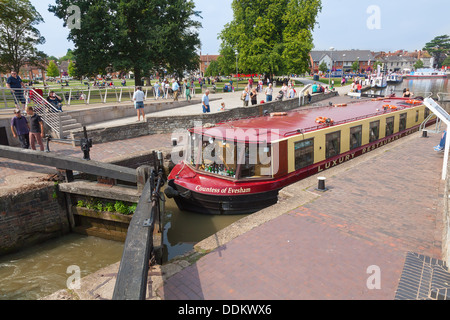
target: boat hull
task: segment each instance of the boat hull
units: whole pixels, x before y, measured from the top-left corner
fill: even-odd
[[[177,196],[173,198],[180,210],[200,213],[210,215],[242,215],[251,214],[273,205],[277,203],[279,190],[272,190],[255,194],[228,196],[211,195],[189,190],[175,183],[173,179],[169,181],[169,186],[181,194],[185,194],[185,196]]]

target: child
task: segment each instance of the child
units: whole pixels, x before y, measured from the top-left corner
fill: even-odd
[[[221,104],[221,109],[220,107],[219,111],[225,111],[225,104],[223,101]]]

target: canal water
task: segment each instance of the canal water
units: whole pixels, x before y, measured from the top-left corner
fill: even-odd
[[[120,260],[123,252],[123,243],[92,237],[72,234],[67,236],[38,245],[17,253],[11,254],[0,258],[0,300],[35,300],[65,288],[67,280],[72,274],[68,268],[75,265],[79,268],[82,277],[86,276]],[[164,233],[165,262],[192,249],[194,244],[210,236],[245,216],[207,216],[194,213],[180,211],[173,200],[168,199],[166,203],[166,213]],[[395,86],[389,86],[385,89],[371,92],[379,94],[390,94],[394,92],[400,97],[404,88],[409,88],[414,94],[426,97],[427,93],[450,92],[450,83],[448,79],[439,79],[435,80],[406,80],[402,83]],[[450,109],[450,103],[442,103],[443,108]]]
[[[67,288],[66,282],[73,273],[72,265],[79,268],[82,278],[120,260],[123,252],[124,243],[76,234],[71,234],[66,236],[37,245],[19,252],[0,257],[0,300],[36,300],[62,289]],[[242,218],[245,216],[209,216],[180,211],[173,200],[167,198],[166,205],[166,214],[164,232],[164,253],[163,260],[168,261],[193,249],[194,245]]]

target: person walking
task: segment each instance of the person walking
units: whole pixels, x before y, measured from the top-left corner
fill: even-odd
[[[250,87],[245,87],[245,88],[242,94],[241,99],[243,102],[243,106],[246,107],[247,107],[250,99],[249,88]]]
[[[210,91],[208,90],[206,90],[205,93],[202,98],[202,103],[203,113],[210,113],[209,96]]]
[[[30,120],[30,131],[29,136],[31,148],[32,150],[36,150],[36,142],[38,143],[40,147],[40,151],[44,151],[43,136],[44,138],[44,128],[43,121],[39,115],[35,113],[33,107],[29,106],[27,109],[27,114],[31,117]]]
[[[191,93],[190,83],[185,79],[184,81],[185,87],[186,101],[190,101],[192,100]]]
[[[11,71],[11,75],[7,78],[6,87],[12,90],[12,94],[14,98],[16,107],[19,110],[21,106],[24,112],[26,111],[25,109],[26,101],[24,95],[24,89],[25,87],[22,80],[16,71]]]
[[[265,91],[266,97],[266,102],[271,102],[273,98],[273,90],[271,82],[270,84],[269,82],[268,86]]]
[[[174,79],[172,82],[172,88],[174,101],[178,101],[179,90],[179,86],[178,82]]]
[[[30,129],[28,121],[26,117],[22,116],[20,109],[15,109],[15,115],[11,120],[11,130],[14,138],[19,138],[19,140],[23,149],[29,149],[30,145],[29,135]]]
[[[251,103],[252,105],[256,105],[257,103],[257,92],[256,88],[253,88],[250,94]]]
[[[137,111],[138,123],[140,120],[141,114],[144,122],[145,120],[144,103],[145,95],[141,87],[137,87],[135,92],[133,96],[133,100],[135,104],[135,108]]]

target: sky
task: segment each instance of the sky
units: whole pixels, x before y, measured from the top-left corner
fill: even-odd
[[[450,4],[449,0],[338,0],[322,0],[322,11],[318,16],[318,23],[314,31],[314,50],[328,50],[332,47],[338,50],[346,50],[355,49],[377,51],[395,51],[400,49],[410,51],[421,50],[427,42],[440,35],[450,35]],[[233,12],[231,6],[232,0],[195,0],[196,10],[201,11],[202,29],[199,30],[202,45],[201,50],[202,54],[218,54],[220,49],[220,42],[217,38],[226,23],[230,22],[233,18]],[[45,22],[36,26],[47,41],[38,48],[51,56],[59,57],[64,56],[69,48],[74,49],[73,44],[67,40],[69,29],[63,27],[63,22],[48,11],[48,7],[55,0],[31,0],[31,2],[42,16]]]

